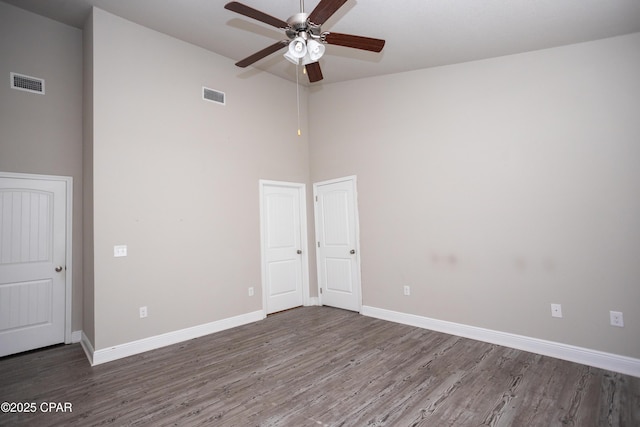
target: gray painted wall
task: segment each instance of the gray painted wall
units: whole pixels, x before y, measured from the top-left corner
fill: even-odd
[[[312,181],[354,174],[358,176],[363,294],[364,305],[553,341],[640,358],[640,303],[640,119],[640,33],[627,36],[469,63],[322,86],[310,95]],[[625,328],[609,326],[609,309],[624,312]],[[551,318],[550,303],[562,303],[564,319]],[[403,285],[411,286],[411,297],[403,296]]]
[[[265,73],[242,77],[231,60],[140,26],[95,8],[93,18],[93,190],[95,350],[260,310],[262,305],[260,260],[259,205],[259,178],[307,183],[309,175],[307,133],[304,125],[302,138],[297,136],[296,89],[292,83]],[[202,86],[226,92],[226,106],[217,105],[201,99]],[[127,258],[113,258],[113,245],[128,244]],[[149,317],[139,319],[139,306],[148,306]],[[252,298],[247,295],[251,285],[258,291]],[[302,104],[307,104],[304,90]]]
[[[83,297],[82,274],[82,195],[83,191],[82,168],[82,31],[0,2],[0,171],[67,176],[73,177],[74,190],[73,211],[73,286],[72,331],[82,330],[82,301]],[[45,80],[45,95],[11,89],[9,76],[11,71]]]

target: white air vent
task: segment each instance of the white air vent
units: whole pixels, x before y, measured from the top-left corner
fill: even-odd
[[[11,72],[10,74],[11,88],[39,94],[45,94],[45,83],[43,79],[33,77]]]
[[[204,87],[203,88],[203,95],[202,93],[203,100],[205,100],[217,103],[223,105],[225,105],[225,94],[226,93],[215,90]]]

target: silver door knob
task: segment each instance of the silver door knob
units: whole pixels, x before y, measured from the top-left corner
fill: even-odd
[[[61,266],[57,266],[56,268],[55,266],[55,271],[57,272],[61,272],[63,269],[63,267]]]
[[[355,252],[355,249],[351,249],[353,250],[350,250],[350,254],[355,254],[356,250]]]
[[[297,254],[302,254],[302,250],[298,249],[297,252]]]

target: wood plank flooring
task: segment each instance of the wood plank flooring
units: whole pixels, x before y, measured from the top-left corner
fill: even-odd
[[[306,307],[271,315],[265,320],[91,368],[79,345],[60,346],[0,359],[0,402],[36,403],[37,413],[0,413],[0,426],[52,426],[56,425],[103,426],[319,426],[640,426],[640,379],[512,349],[362,316],[356,313],[325,307]],[[70,402],[73,412],[41,412],[41,402]]]

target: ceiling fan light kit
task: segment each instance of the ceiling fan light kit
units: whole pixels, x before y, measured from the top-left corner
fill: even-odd
[[[292,41],[289,44],[288,50],[283,55],[286,59],[296,65],[307,65],[318,61],[323,55],[326,49],[324,45],[313,40],[310,40],[305,43],[302,38],[297,38]]]
[[[318,60],[324,55],[326,48],[325,44],[331,44],[375,52],[380,52],[384,46],[385,40],[347,34],[323,32],[320,26],[337,11],[348,0],[321,0],[316,7],[310,14],[304,13],[301,0],[301,12],[290,17],[286,22],[238,2],[230,2],[225,5],[225,9],[235,12],[283,30],[288,39],[280,41],[236,63],[240,67],[246,67],[286,46],[287,50],[284,54],[285,58],[294,64],[304,66],[311,83],[321,81],[323,77]]]
[[[305,39],[301,37],[297,37],[291,41],[288,46],[287,52],[285,52],[284,57],[291,62],[297,65],[300,64],[300,61],[307,56],[307,45]]]
[[[323,55],[326,49],[325,45],[313,40],[309,40],[307,43],[307,47],[310,59],[314,62],[319,60]]]

